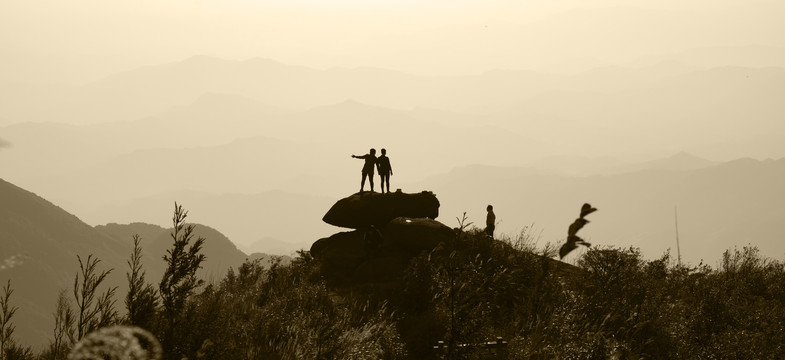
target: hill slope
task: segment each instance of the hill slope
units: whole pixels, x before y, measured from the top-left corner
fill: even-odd
[[[0,179],[0,260],[5,261],[11,258],[18,259],[12,267],[0,270],[0,280],[4,285],[9,278],[15,291],[11,301],[20,308],[14,319],[17,326],[16,335],[24,344],[44,344],[54,324],[51,314],[54,310],[59,289],[70,289],[73,285],[73,277],[78,270],[77,254],[85,259],[90,253],[102,261],[97,269],[117,268],[106,280],[114,284],[120,284],[123,275],[124,259],[131,250],[128,242],[124,243],[96,231],[73,215],[40,197]]]
[[[13,320],[17,327],[15,335],[22,345],[44,346],[49,338],[54,325],[53,314],[59,290],[72,290],[74,277],[78,270],[77,255],[84,259],[91,254],[100,260],[98,271],[112,269],[100,291],[104,291],[107,286],[117,286],[117,309],[123,314],[122,300],[127,290],[125,274],[132,247],[131,235],[138,233],[143,237],[143,264],[147,273],[147,280],[155,285],[160,279],[165,265],[162,258],[171,243],[168,229],[159,226],[138,223],[127,225],[110,224],[93,228],[68,212],[35,194],[0,179],[0,267],[0,281],[4,284],[10,279],[14,292],[10,302],[19,309]],[[207,238],[201,252],[207,256],[199,275],[206,280],[221,278],[229,267],[238,267],[248,257],[220,232],[207,226],[196,225],[195,236]],[[254,258],[261,257],[263,262],[269,260],[269,256],[255,254]]]

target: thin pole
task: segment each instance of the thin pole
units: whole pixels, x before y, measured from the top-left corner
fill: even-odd
[[[675,224],[676,234],[677,250],[678,264],[681,265],[680,245],[679,240],[678,221],[678,217],[677,208],[678,207],[674,206]]]

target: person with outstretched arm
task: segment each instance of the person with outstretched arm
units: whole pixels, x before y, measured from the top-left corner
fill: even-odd
[[[389,159],[386,155],[386,149],[382,148],[381,151],[381,156],[378,157],[377,162],[377,169],[380,176],[381,182],[381,192],[384,193],[385,191],[385,183],[388,194],[390,191],[390,186],[389,181],[390,177],[393,173]]]
[[[364,192],[364,185],[367,176],[369,181],[371,190],[373,193],[374,185],[373,181],[374,171],[374,167],[376,166],[377,158],[375,155],[376,151],[375,149],[371,148],[369,154],[364,155],[360,156],[352,155],[352,158],[364,159],[365,161],[362,171],[361,189],[360,192]]]

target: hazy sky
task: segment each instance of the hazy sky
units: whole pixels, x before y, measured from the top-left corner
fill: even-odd
[[[84,81],[140,66],[176,61],[199,54],[231,59],[242,59],[259,56],[316,68],[370,66],[388,68],[423,74],[457,74],[476,73],[498,68],[531,68],[572,71],[612,63],[624,63],[646,56],[698,47],[752,45],[783,46],[785,2],[777,0],[516,0],[450,1],[442,0],[138,0],[2,0],[0,7],[0,65],[7,69],[3,73],[13,81],[61,80]]]
[[[5,147],[9,147],[12,145],[9,142],[1,138],[0,139],[0,149],[7,148]]]

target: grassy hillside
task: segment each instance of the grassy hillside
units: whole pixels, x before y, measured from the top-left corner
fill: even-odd
[[[124,260],[131,251],[130,243],[117,240],[96,231],[73,215],[36,195],[0,179],[0,258],[2,262],[14,257],[18,259],[13,266],[0,269],[0,281],[4,284],[10,279],[15,290],[14,297],[18,304],[26,304],[18,310],[16,336],[28,343],[42,344],[50,333],[53,323],[51,314],[55,307],[58,290],[73,287],[73,277],[78,271],[77,255],[86,258],[90,253],[103,260],[99,268],[117,268],[117,272],[109,275],[108,281],[120,284]]]
[[[513,239],[490,240],[479,230],[471,230],[413,259],[404,272],[394,279],[348,278],[334,275],[305,251],[290,264],[277,263],[265,269],[256,261],[247,262],[218,281],[194,292],[177,318],[177,329],[167,336],[164,311],[159,307],[151,313],[156,320],[147,327],[164,343],[165,359],[201,357],[220,359],[288,359],[311,358],[338,359],[480,359],[489,356],[482,343],[501,337],[507,343],[502,358],[516,359],[701,358],[780,358],[785,355],[785,336],[780,329],[785,325],[785,265],[765,258],[754,248],[727,250],[719,267],[678,265],[667,253],[657,260],[644,260],[636,248],[592,248],[573,266],[549,259],[553,250],[533,248],[531,234],[524,233]],[[443,341],[445,348],[434,350],[436,342]]]
[[[140,223],[124,225],[110,224],[103,226],[91,227],[75,216],[39,196],[0,179],[0,269],[0,281],[4,286],[9,279],[14,290],[11,302],[19,308],[14,318],[16,326],[14,337],[22,344],[38,347],[44,346],[51,337],[55,321],[53,316],[59,291],[65,290],[69,299],[73,300],[74,277],[79,271],[78,255],[84,262],[91,255],[101,261],[96,267],[97,271],[111,270],[98,291],[102,292],[112,287],[117,287],[115,299],[120,314],[125,313],[122,309],[123,299],[128,290],[126,275],[133,245],[132,236],[138,233],[142,239],[142,262],[146,268],[148,280],[157,286],[165,269],[163,257],[172,244],[171,229]],[[206,258],[198,274],[201,278],[218,281],[226,275],[227,269],[240,267],[249,256],[240,251],[228,238],[215,229],[197,224],[193,236],[206,238],[202,251]],[[255,254],[250,257],[269,267],[272,257],[265,254]]]
[[[153,291],[151,306],[142,309],[144,324],[125,316],[124,284],[114,296],[118,317],[110,317],[107,324],[142,325],[161,341],[166,359],[198,358],[225,359],[435,359],[481,359],[491,355],[482,344],[500,337],[504,340],[503,358],[515,359],[700,358],[785,358],[785,278],[785,263],[762,256],[756,247],[727,249],[717,266],[681,264],[667,253],[652,261],[642,256],[639,249],[596,245],[578,256],[574,266],[555,260],[555,246],[536,247],[537,234],[525,230],[517,236],[491,239],[477,228],[463,228],[434,248],[411,258],[396,276],[375,277],[373,272],[339,273],[304,251],[290,262],[275,257],[269,265],[259,260],[248,260],[227,272],[192,271],[195,286],[167,293],[171,302],[159,291],[155,256],[143,255],[142,268]],[[66,244],[60,234],[78,234],[98,250],[134,233],[143,234],[145,251],[165,251],[169,229],[147,224],[107,225],[92,229],[43,199],[7,183],[1,183],[4,199],[13,199],[15,206],[3,208],[3,244],[15,245],[3,248],[2,282],[11,276],[14,293],[10,302],[21,310],[12,321],[22,329],[28,328],[51,340],[52,323],[38,325],[22,315],[31,311],[53,314],[58,278],[65,287],[70,279],[69,272],[44,266],[45,261],[62,261],[66,269],[69,257],[55,251],[58,243],[74,251],[81,249],[78,241]],[[209,238],[198,253],[208,255],[203,264],[207,269],[211,260],[240,261],[241,253],[216,231],[202,225],[194,235]],[[59,351],[25,349],[19,331],[11,348],[19,359],[61,358],[79,337],[65,341]],[[370,254],[379,264],[383,266],[384,254]],[[112,264],[107,256],[100,268],[105,270]],[[131,251],[113,260],[118,263],[129,257]],[[60,226],[35,222],[60,220]],[[29,241],[10,241],[24,234]],[[35,242],[44,248],[22,248]],[[599,216],[592,220],[592,228],[602,221]],[[117,265],[114,276],[126,269]],[[178,266],[185,266],[195,260],[186,260]],[[440,340],[444,347],[433,350]]]

